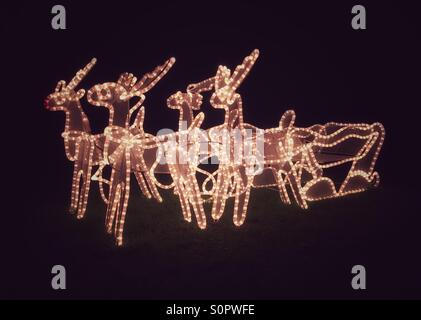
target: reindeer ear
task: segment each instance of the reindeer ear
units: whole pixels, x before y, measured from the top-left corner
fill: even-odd
[[[175,58],[171,57],[173,58],[168,59],[165,63],[155,68],[152,72],[145,74],[133,88],[132,90],[140,93],[143,94],[145,93],[154,87],[159,80],[169,71],[175,62]]]
[[[209,78],[200,82],[196,83],[189,84],[187,87],[187,92],[194,93],[200,93],[205,91],[209,91],[213,89],[214,87],[215,81],[215,77],[210,77],[212,78]]]
[[[85,94],[85,90],[83,89],[79,89],[81,90],[78,90],[76,94],[78,99],[81,99]]]
[[[226,66],[221,66],[223,65],[219,66],[215,77],[215,91],[217,91],[222,88],[226,86],[228,83],[231,72]]]
[[[66,82],[64,80],[60,80],[57,84],[55,90],[55,92],[59,92],[60,91],[66,86]]]

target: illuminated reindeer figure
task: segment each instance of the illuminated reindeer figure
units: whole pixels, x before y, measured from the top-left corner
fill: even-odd
[[[87,205],[90,186],[92,166],[98,165],[102,157],[100,150],[96,146],[101,145],[101,140],[103,144],[103,136],[91,134],[89,121],[80,104],[80,99],[85,95],[85,90],[81,89],[76,92],[75,88],[92,68],[96,62],[95,57],[82,69],[78,71],[73,79],[68,84],[63,80],[59,81],[54,92],[47,97],[45,101],[45,109],[52,111],[64,111],[66,116],[65,125],[65,129],[61,136],[64,138],[65,151],[66,155],[69,160],[74,162],[71,196],[70,213],[77,213],[77,218],[83,218]],[[79,185],[82,179],[82,186]]]
[[[215,77],[214,86],[215,91],[212,95],[210,100],[211,104],[214,108],[224,109],[225,113],[224,124],[209,129],[209,138],[213,146],[218,145],[220,146],[219,150],[214,153],[219,159],[219,166],[217,175],[216,184],[213,194],[212,216],[216,221],[221,217],[224,211],[226,200],[233,195],[235,199],[234,208],[233,221],[236,226],[242,225],[245,219],[247,210],[250,193],[255,173],[255,163],[253,155],[256,147],[253,143],[253,137],[246,134],[247,129],[250,131],[258,132],[257,128],[243,122],[242,100],[241,96],[235,92],[247,75],[257,59],[259,55],[259,50],[254,50],[250,55],[246,57],[241,65],[237,66],[233,74],[226,66],[220,66]],[[238,132],[240,136],[233,137],[232,132]],[[250,150],[252,153],[250,157]]]
[[[139,80],[130,73],[123,73],[117,81],[95,85],[88,91],[87,98],[92,105],[106,107],[109,111],[109,123],[103,134],[93,135],[80,101],[86,92],[82,89],[75,91],[76,87],[97,62],[94,58],[66,85],[65,81],[59,81],[54,93],[50,94],[45,101],[45,107],[49,110],[66,112],[65,129],[63,135],[67,158],[74,162],[70,211],[82,219],[86,210],[90,184],[90,180],[98,180],[101,196],[107,204],[107,209],[105,221],[107,232],[114,233],[117,245],[122,245],[124,226],[130,191],[130,177],[133,172],[142,193],[147,197],[162,201],[158,188],[172,189],[179,198],[184,219],[190,222],[194,213],[199,228],[204,229],[207,224],[203,203],[207,199],[212,201],[212,218],[217,221],[223,214],[227,199],[234,197],[233,223],[238,227],[245,222],[251,188],[277,187],[282,201],[290,205],[293,199],[301,208],[308,209],[308,202],[359,192],[378,185],[380,176],[374,169],[386,133],[381,123],[367,124],[334,123],[318,124],[308,127],[295,127],[295,112],[289,109],[282,116],[277,127],[263,130],[244,122],[241,97],[237,90],[254,65],[259,55],[257,48],[237,66],[233,72],[225,66],[219,66],[216,75],[203,81],[188,85],[186,92],[178,92],[167,98],[167,107],[179,111],[178,131],[153,135],[145,132],[143,126],[145,115],[143,104],[146,95],[169,70],[176,60],[172,58],[145,75]],[[201,112],[194,116],[194,112],[199,111],[203,100],[202,92],[213,91],[210,101],[213,108],[225,110],[224,123],[205,130],[200,130],[205,115]],[[346,164],[350,166],[343,181],[334,182],[334,178],[329,176],[330,168],[341,167]],[[211,173],[199,167],[207,159],[218,159],[218,169]],[[168,185],[160,184],[155,174],[170,174],[173,181]],[[103,177],[103,168],[111,166],[111,175],[109,181]],[[198,173],[207,176],[200,189],[198,181]],[[92,168],[99,165],[97,172],[91,177]],[[108,185],[108,196],[104,191],[104,183]],[[134,98],[139,100],[132,106],[130,102]],[[213,187],[207,188],[210,181]]]
[[[166,158],[171,175],[174,182],[174,190],[179,198],[183,214],[185,220],[191,222],[191,205],[194,211],[199,228],[204,229],[206,226],[206,218],[203,206],[202,192],[200,189],[196,176],[196,172],[201,172],[209,177],[212,176],[205,171],[198,168],[201,156],[201,148],[200,137],[195,130],[199,128],[204,118],[204,114],[200,113],[193,119],[193,110],[199,110],[203,98],[200,92],[209,90],[209,81],[193,85],[189,85],[186,93],[178,92],[174,94],[167,99],[167,104],[169,108],[179,110],[179,121],[178,132],[174,135],[168,136],[170,141],[166,148]]]
[[[109,194],[108,199],[104,199],[107,203],[106,224],[107,232],[111,233],[114,225],[114,234],[118,245],[122,245],[124,224],[130,190],[130,175],[133,171],[143,193],[149,198],[152,196],[161,202],[162,200],[155,183],[150,173],[150,167],[155,159],[151,158],[149,165],[145,162],[145,149],[157,149],[153,136],[149,135],[150,145],[145,144],[144,140],[147,135],[143,130],[144,108],[140,109],[132,124],[131,115],[141,106],[145,99],[145,94],[167,73],[176,60],[172,58],[145,75],[138,81],[132,74],[126,73],[122,74],[116,83],[112,82],[95,85],[88,92],[87,97],[89,102],[94,105],[106,107],[109,111],[109,126],[103,131],[106,138],[104,145],[104,163],[100,168],[99,173],[95,175],[99,181],[109,182]],[[110,182],[98,177],[105,164],[110,164],[112,168]],[[139,101],[132,107],[129,102],[132,97],[138,97]]]

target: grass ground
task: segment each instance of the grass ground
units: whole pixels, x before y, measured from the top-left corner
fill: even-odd
[[[222,219],[217,222],[209,221],[207,230],[201,230],[194,224],[183,221],[178,199],[169,191],[163,193],[164,202],[160,204],[142,197],[136,187],[132,188],[126,224],[124,247],[116,247],[111,237],[104,230],[104,207],[95,185],[91,191],[89,205],[85,219],[79,220],[66,213],[67,194],[58,192],[59,196],[44,202],[42,209],[29,215],[25,222],[27,233],[21,237],[23,249],[13,251],[14,271],[20,275],[16,281],[9,281],[7,296],[23,298],[76,298],[209,299],[350,298],[409,298],[420,297],[418,215],[411,207],[411,197],[415,195],[414,191],[384,187],[343,198],[313,203],[306,212],[295,205],[289,206],[282,204],[276,191],[256,189],[251,194],[249,212],[245,224],[239,228],[232,224],[232,202],[229,203]],[[51,267],[56,264],[65,265],[67,273],[67,291],[55,291],[51,289]],[[359,263],[367,268],[367,291],[354,291],[351,287],[351,267]]]

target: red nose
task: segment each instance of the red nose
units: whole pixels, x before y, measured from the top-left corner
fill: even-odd
[[[48,105],[49,99],[45,99],[44,102],[44,107],[47,108],[48,108]]]

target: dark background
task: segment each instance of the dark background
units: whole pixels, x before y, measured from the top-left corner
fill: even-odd
[[[419,12],[415,6],[400,1],[280,2],[186,1],[163,3],[137,1],[46,3],[23,2],[3,8],[1,22],[3,75],[2,90],[5,101],[2,118],[4,187],[1,225],[5,238],[1,264],[0,298],[140,298],[193,299],[364,298],[421,298],[419,239],[420,227],[418,138],[419,78]],[[124,248],[116,248],[103,227],[105,208],[93,184],[86,219],[79,221],[66,213],[69,202],[72,165],[65,157],[61,133],[64,127],[64,113],[46,112],[42,102],[61,78],[67,81],[94,56],[98,58],[97,65],[78,87],[88,89],[96,83],[116,81],[120,73],[128,71],[140,76],[171,56],[178,58],[175,66],[146,97],[145,131],[153,133],[162,128],[177,128],[178,113],[165,107],[166,97],[189,84],[213,75],[220,63],[233,69],[254,48],[260,49],[260,58],[239,90],[243,98],[245,121],[262,128],[275,127],[285,110],[292,108],[297,112],[297,125],[304,126],[331,121],[346,122],[382,122],[386,129],[386,140],[377,165],[381,178],[381,187],[362,194],[311,204],[308,211],[282,204],[276,192],[264,189],[253,192],[245,225],[236,229],[232,223],[232,204],[227,207],[223,219],[203,231],[183,221],[178,200],[169,192],[163,192],[164,204],[159,204],[145,199],[133,184],[126,223]],[[94,132],[101,132],[107,123],[107,109],[92,107],[84,98],[82,102]],[[350,285],[352,265],[361,264],[367,268],[367,291],[353,291]],[[67,291],[51,290],[51,266],[62,263],[67,269]],[[351,28],[351,7],[361,3],[367,8],[367,30],[356,31]],[[52,30],[50,10],[54,4],[63,4],[67,11],[67,30]],[[212,109],[207,102],[202,109],[206,113],[205,127],[221,123],[224,112]]]

